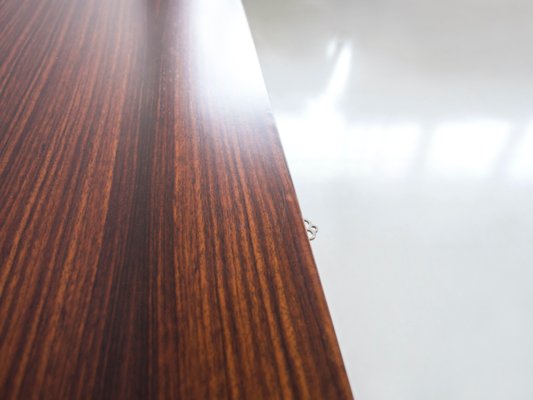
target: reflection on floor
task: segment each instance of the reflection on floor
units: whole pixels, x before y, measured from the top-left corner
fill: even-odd
[[[526,0],[456,0],[445,2],[414,0],[244,0],[278,124],[303,211],[321,229],[313,247],[353,388],[359,400],[396,399],[414,400],[533,399],[533,104],[533,3]]]

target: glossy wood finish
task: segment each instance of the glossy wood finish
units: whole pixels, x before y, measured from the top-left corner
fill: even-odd
[[[126,399],[303,398],[342,399],[352,397],[264,87],[243,12],[238,0],[41,0],[1,0],[0,9],[0,398],[5,399]]]

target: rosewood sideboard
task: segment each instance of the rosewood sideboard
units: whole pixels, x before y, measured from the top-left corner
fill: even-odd
[[[268,100],[243,8],[238,0],[0,0],[0,399],[352,399],[343,363]]]

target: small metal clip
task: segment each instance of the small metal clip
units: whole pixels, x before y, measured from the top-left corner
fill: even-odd
[[[304,219],[305,226],[308,238],[311,241],[315,239],[318,231],[318,227],[311,222],[310,220],[306,219]]]

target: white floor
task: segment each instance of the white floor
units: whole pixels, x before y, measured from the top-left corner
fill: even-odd
[[[359,400],[503,400],[533,400],[533,3],[529,0],[244,0],[274,110],[303,211],[320,229],[313,248],[353,389]]]

